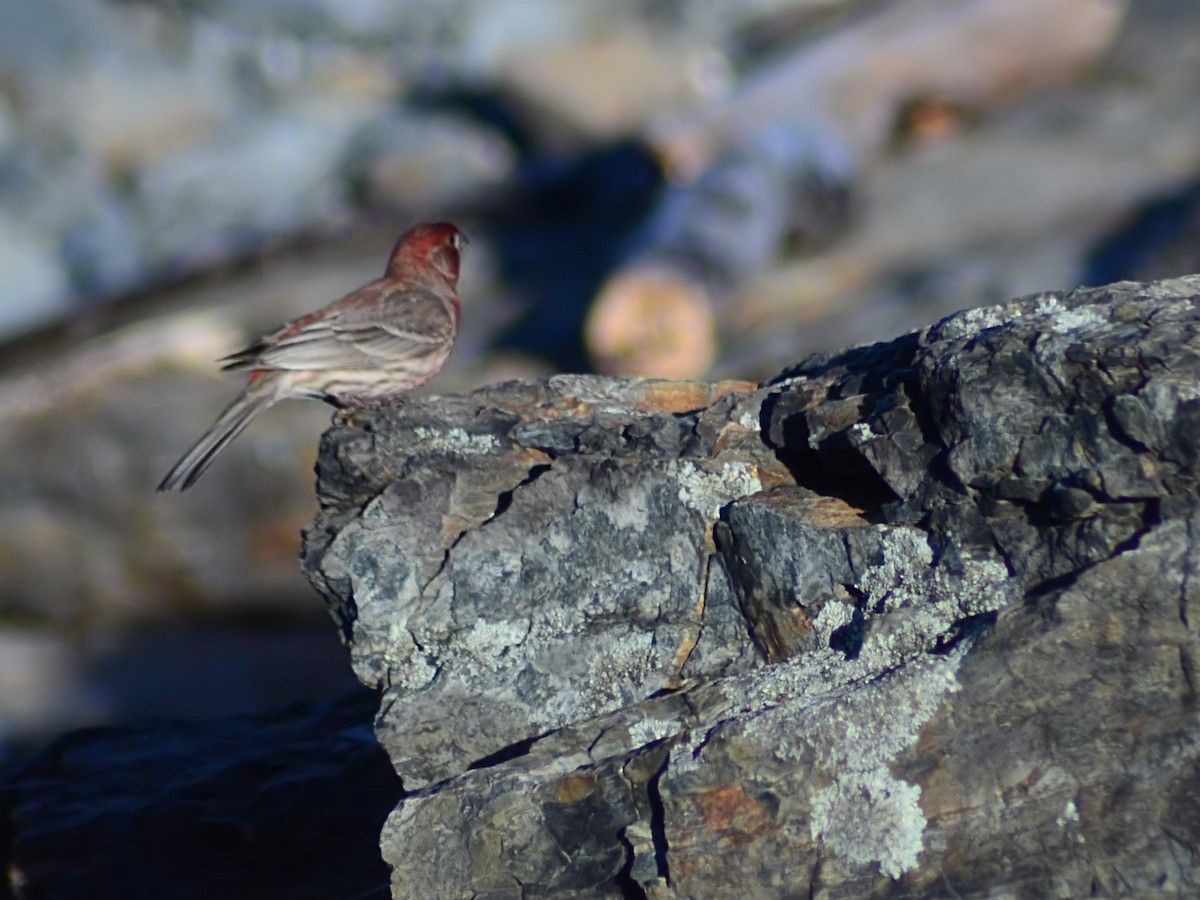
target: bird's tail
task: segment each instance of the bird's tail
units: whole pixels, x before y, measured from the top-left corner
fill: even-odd
[[[263,384],[267,379],[253,381],[230,403],[213,424],[170,470],[158,486],[157,491],[165,491],[174,489],[185,490],[192,486],[230,442],[241,433],[256,415],[274,403],[277,397],[269,385]]]

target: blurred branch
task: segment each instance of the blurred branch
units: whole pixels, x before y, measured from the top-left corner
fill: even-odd
[[[690,179],[713,163],[725,149],[766,128],[783,125],[827,128],[842,137],[863,159],[881,149],[890,137],[898,112],[917,98],[938,96],[966,107],[987,110],[1066,80],[1095,62],[1111,43],[1125,9],[1125,0],[905,0],[886,5],[753,73],[729,98],[679,115],[664,116],[648,126],[648,138],[670,162],[678,178]]]
[[[801,235],[812,243],[823,239],[846,218],[854,162],[845,146],[825,132],[796,128],[780,127],[761,131],[729,149],[694,182],[671,189],[636,244],[634,252],[618,272],[603,285],[586,324],[585,341],[601,371],[652,373],[662,377],[689,377],[707,369],[715,357],[717,346],[713,308],[716,300],[728,295],[741,281],[770,265],[785,235]]]
[[[798,229],[828,234],[843,218],[856,163],[866,163],[885,149],[904,115],[918,109],[936,111],[935,136],[953,130],[944,117],[967,112],[986,113],[1021,96],[1062,82],[1095,62],[1112,40],[1125,8],[1123,0],[909,0],[885,5],[750,75],[729,98],[680,115],[665,116],[648,125],[647,136],[678,183],[619,269],[600,290],[590,313],[586,341],[601,371],[693,378],[703,373],[714,359],[719,307],[745,277],[767,267]]]

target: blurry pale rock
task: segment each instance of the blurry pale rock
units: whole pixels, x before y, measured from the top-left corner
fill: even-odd
[[[94,296],[98,293],[124,291],[141,284],[146,275],[143,238],[127,197],[104,168],[103,161],[63,134],[31,126],[27,119],[18,119],[15,139],[0,167],[0,213],[13,229],[24,232],[23,240],[43,244],[70,283],[63,295],[64,304],[44,310],[46,321],[57,317],[65,310],[67,299]],[[0,305],[8,309],[22,302],[17,284],[9,277],[0,286]],[[20,328],[0,326],[0,334]]]
[[[307,38],[314,36],[330,39],[378,42],[385,39],[384,35],[399,34],[406,30],[411,34],[424,36],[438,34],[446,19],[460,5],[417,0],[291,0],[190,0],[188,6],[201,12],[207,17],[244,29],[287,33]]]
[[[840,253],[835,251],[798,259],[782,266],[775,267],[748,281],[739,292],[731,304],[737,311],[726,324],[735,332],[757,327],[768,330],[784,321],[793,325],[848,311],[837,301],[860,288],[875,271],[856,244],[852,253]]]
[[[327,226],[345,213],[347,201],[335,176],[349,135],[370,111],[366,105],[315,102],[244,123],[235,131],[157,161],[140,171],[136,186],[136,200],[146,225],[152,258],[189,269],[268,237]]]
[[[212,137],[219,125],[231,115],[235,93],[219,66],[181,66],[163,59],[128,62],[106,56],[62,69],[52,78],[35,82],[41,114],[86,151],[101,160],[110,171],[135,170],[183,148]]]
[[[985,246],[993,259],[978,283],[946,299],[952,306],[926,310],[931,317],[959,309],[966,298],[1030,292],[1039,285],[1075,283],[1087,245],[1143,197],[1167,191],[1193,177],[1200,164],[1200,146],[1188,138],[1200,127],[1200,116],[1194,110],[1176,115],[1170,128],[1150,124],[1159,114],[1134,100],[1125,109],[1105,111],[1108,97],[1072,97],[1073,120],[1068,128],[1062,123],[1062,106],[1053,103],[1034,107],[998,127],[962,135],[950,145],[930,146],[889,161],[888,170],[862,182],[862,216],[838,244],[817,255],[789,260],[749,279],[735,304],[737,316],[725,322],[733,332],[755,326],[776,331],[808,327],[815,319],[854,318],[880,330],[849,329],[844,340],[871,341],[909,326],[894,292],[886,288],[890,276],[927,271],[947,280]],[[1153,154],[1138,154],[1143,135],[1152,127],[1157,135]],[[955,197],[953,215],[947,214],[944,197]],[[854,298],[858,290],[871,295]]]
[[[385,58],[345,47],[331,48],[324,47],[316,48],[300,45],[304,52],[304,70],[296,79],[295,87],[301,96],[319,91],[361,101],[367,100],[384,104],[393,102],[397,88],[397,77]],[[263,45],[259,58],[266,71],[278,60],[272,58],[270,43]]]
[[[599,371],[608,374],[627,374],[663,378],[691,378],[708,370],[714,361],[717,349],[716,330],[712,299],[703,283],[675,269],[655,264],[618,271],[601,289],[591,308],[585,327],[585,343]]]
[[[0,748],[30,736],[40,736],[71,727],[77,727],[102,721],[107,711],[102,699],[79,682],[80,662],[75,639],[63,636],[48,629],[32,629],[9,626],[0,628]],[[0,766],[4,762],[0,749]]]
[[[306,39],[271,27],[247,31],[221,24],[195,30],[202,35],[216,30],[219,37],[216,42],[230,45],[217,47],[214,53],[229,57],[228,66],[236,71],[237,98],[244,107],[261,107],[264,103],[273,108],[309,101],[315,97],[343,98],[351,102],[369,102],[381,107],[393,104],[399,90],[400,74],[383,51],[376,47],[362,47],[350,42]]]
[[[152,488],[201,422],[208,422],[227,400],[231,386],[197,375],[163,372],[79,397],[49,413],[28,417],[4,431],[0,507],[5,552],[0,570],[0,613],[59,624],[137,622],[191,615],[302,614],[311,595],[296,574],[294,559],[299,530],[312,507],[301,486],[310,481],[317,435],[329,414],[315,405],[292,405],[274,412],[242,450],[223,460],[206,489],[166,503]]]
[[[729,98],[680,115],[672,111],[649,125],[648,136],[681,175],[690,177],[703,169],[728,144],[767,125],[783,122],[826,123],[865,155],[878,150],[888,138],[904,105],[929,96],[973,108],[989,108],[1063,81],[1096,62],[1111,43],[1126,8],[1122,0],[909,0],[880,6],[876,12],[762,68],[750,76]]]
[[[4,273],[0,287],[0,334],[24,331],[45,323],[62,314],[69,308],[70,286],[52,239],[21,223],[0,212],[0,272]]]
[[[549,48],[579,41],[586,27],[585,17],[579,5],[548,0],[500,0],[496,2],[475,3],[466,14],[462,27],[461,62],[474,78],[492,79],[512,60],[531,54],[545,53]]]
[[[6,75],[18,78],[36,77],[61,66],[63,59],[78,52],[92,42],[114,40],[118,30],[110,14],[113,5],[96,0],[41,0],[36,3],[10,2],[0,3],[0,55]]]
[[[692,57],[684,43],[653,39],[643,32],[624,28],[606,37],[598,37],[514,55],[505,63],[500,76],[502,83],[528,104],[543,128],[542,119],[567,130],[566,136],[594,140],[611,139],[638,128],[651,115],[695,100],[695,89],[689,74]]]
[[[467,201],[481,192],[501,185],[512,174],[516,161],[515,151],[498,132],[462,117],[450,115],[422,115],[396,108],[377,116],[361,128],[350,143],[346,162],[350,177],[360,179],[372,204],[389,204],[418,214],[424,211],[442,213],[446,207]]]

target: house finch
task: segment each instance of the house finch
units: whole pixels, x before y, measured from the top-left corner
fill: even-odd
[[[251,370],[246,386],[198,441],[166,475],[157,490],[188,489],[257,414],[282,399],[296,397],[319,398],[339,408],[357,408],[379,404],[427,382],[444,366],[460,326],[461,303],[456,290],[463,236],[454,224],[437,223],[417,226],[401,235],[391,253],[385,275],[315,312],[288,323],[242,351],[223,359],[225,369]]]

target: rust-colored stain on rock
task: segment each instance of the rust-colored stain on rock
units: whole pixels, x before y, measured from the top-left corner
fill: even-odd
[[[765,506],[777,506],[793,515],[799,513],[808,521],[814,524],[834,528],[864,526],[871,525],[870,521],[865,518],[864,511],[837,497],[799,496],[787,484],[779,488],[765,492],[760,495],[758,502]]]
[[[701,809],[706,827],[711,831],[721,833],[722,843],[737,845],[750,842],[756,832],[768,822],[770,814],[762,804],[747,795],[739,785],[723,785],[699,793],[695,796]]]
[[[686,381],[650,380],[637,385],[637,392],[641,398],[633,400],[639,409],[674,413],[686,413],[706,408],[721,398],[732,393],[754,391],[758,386],[752,382],[729,380],[713,383]]]
[[[592,794],[595,789],[595,778],[590,774],[575,773],[567,776],[559,781],[555,788],[554,801],[560,804],[569,805],[579,802]]]

